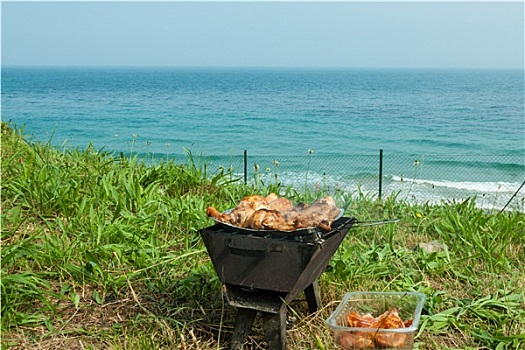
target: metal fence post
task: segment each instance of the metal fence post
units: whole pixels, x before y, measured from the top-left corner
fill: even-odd
[[[244,183],[247,184],[247,150],[244,150]]]
[[[379,156],[379,185],[378,198],[381,199],[382,193],[382,175],[383,151],[384,150],[380,149]]]

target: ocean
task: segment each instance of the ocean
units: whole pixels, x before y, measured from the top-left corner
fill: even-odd
[[[1,67],[1,119],[23,129],[29,141],[49,142],[60,147],[85,148],[91,144],[95,150],[113,153],[117,156],[135,154],[150,160],[167,159],[184,162],[189,154],[206,162],[210,176],[223,167],[232,169],[241,179],[244,175],[244,151],[247,153],[247,181],[280,182],[286,186],[339,189],[352,193],[360,191],[372,196],[379,195],[379,152],[383,152],[381,184],[383,197],[394,193],[402,199],[420,202],[436,202],[476,197],[478,205],[487,209],[515,208],[524,211],[525,189],[518,190],[525,180],[524,70],[424,69],[330,69],[136,68],[26,68]]]

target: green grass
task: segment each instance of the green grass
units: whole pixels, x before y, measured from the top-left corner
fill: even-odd
[[[227,349],[236,311],[226,303],[218,278],[197,231],[213,223],[205,214],[206,206],[215,205],[219,210],[230,208],[245,195],[274,191],[298,201],[308,202],[327,193],[324,189],[303,193],[274,184],[244,185],[225,169],[210,170],[189,152],[186,165],[170,161],[148,164],[136,157],[115,157],[88,147],[84,150],[60,150],[47,144],[25,142],[21,131],[2,123],[1,164],[1,313],[2,349]],[[424,292],[427,298],[415,346],[420,349],[525,349],[525,215],[518,212],[491,213],[477,209],[474,200],[444,203],[438,206],[409,204],[393,196],[380,201],[363,194],[332,193],[347,215],[363,220],[398,217],[399,224],[365,227],[351,230],[331,260],[327,270],[319,280],[323,308],[313,315],[308,313],[303,301],[297,300],[290,307],[296,321],[287,334],[288,349],[334,349],[331,333],[323,323],[347,292],[360,290]],[[445,250],[429,253],[417,248],[419,243],[437,241],[447,246]],[[261,348],[261,328],[258,322],[246,348]]]

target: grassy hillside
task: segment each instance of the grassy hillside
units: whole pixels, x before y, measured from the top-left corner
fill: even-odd
[[[186,165],[168,161],[147,165],[138,158],[122,158],[96,152],[93,148],[63,151],[45,144],[28,144],[20,131],[2,123],[1,158],[1,311],[2,349],[227,349],[236,311],[227,304],[218,279],[197,230],[212,224],[205,214],[206,207],[213,204],[221,210],[232,207],[243,196],[254,193],[278,192],[295,201],[309,202],[325,193],[322,189],[313,193],[298,193],[291,188],[282,188],[276,183],[263,188],[245,185],[224,171],[211,172],[189,153]],[[416,346],[420,349],[525,349],[525,215],[517,212],[489,213],[476,209],[473,200],[436,206],[407,204],[393,197],[380,201],[357,194],[332,193],[348,215],[364,220],[398,217],[399,223],[351,230],[333,257],[327,270],[319,280],[323,308],[310,315],[303,300],[296,300],[291,306],[296,320],[287,334],[288,349],[335,349],[330,332],[323,323],[347,292],[360,290],[424,292],[427,297]],[[258,321],[246,349],[263,349],[261,326]],[[419,248],[419,244],[433,241],[443,244],[445,249],[431,253]]]

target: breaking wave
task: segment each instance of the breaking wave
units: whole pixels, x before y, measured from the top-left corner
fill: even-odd
[[[516,191],[519,187],[521,183],[503,182],[481,182],[463,181],[455,182],[457,181],[434,180],[405,178],[395,175],[391,177],[393,181],[401,182],[410,184],[411,183],[430,186],[476,192],[481,193],[507,193]]]

